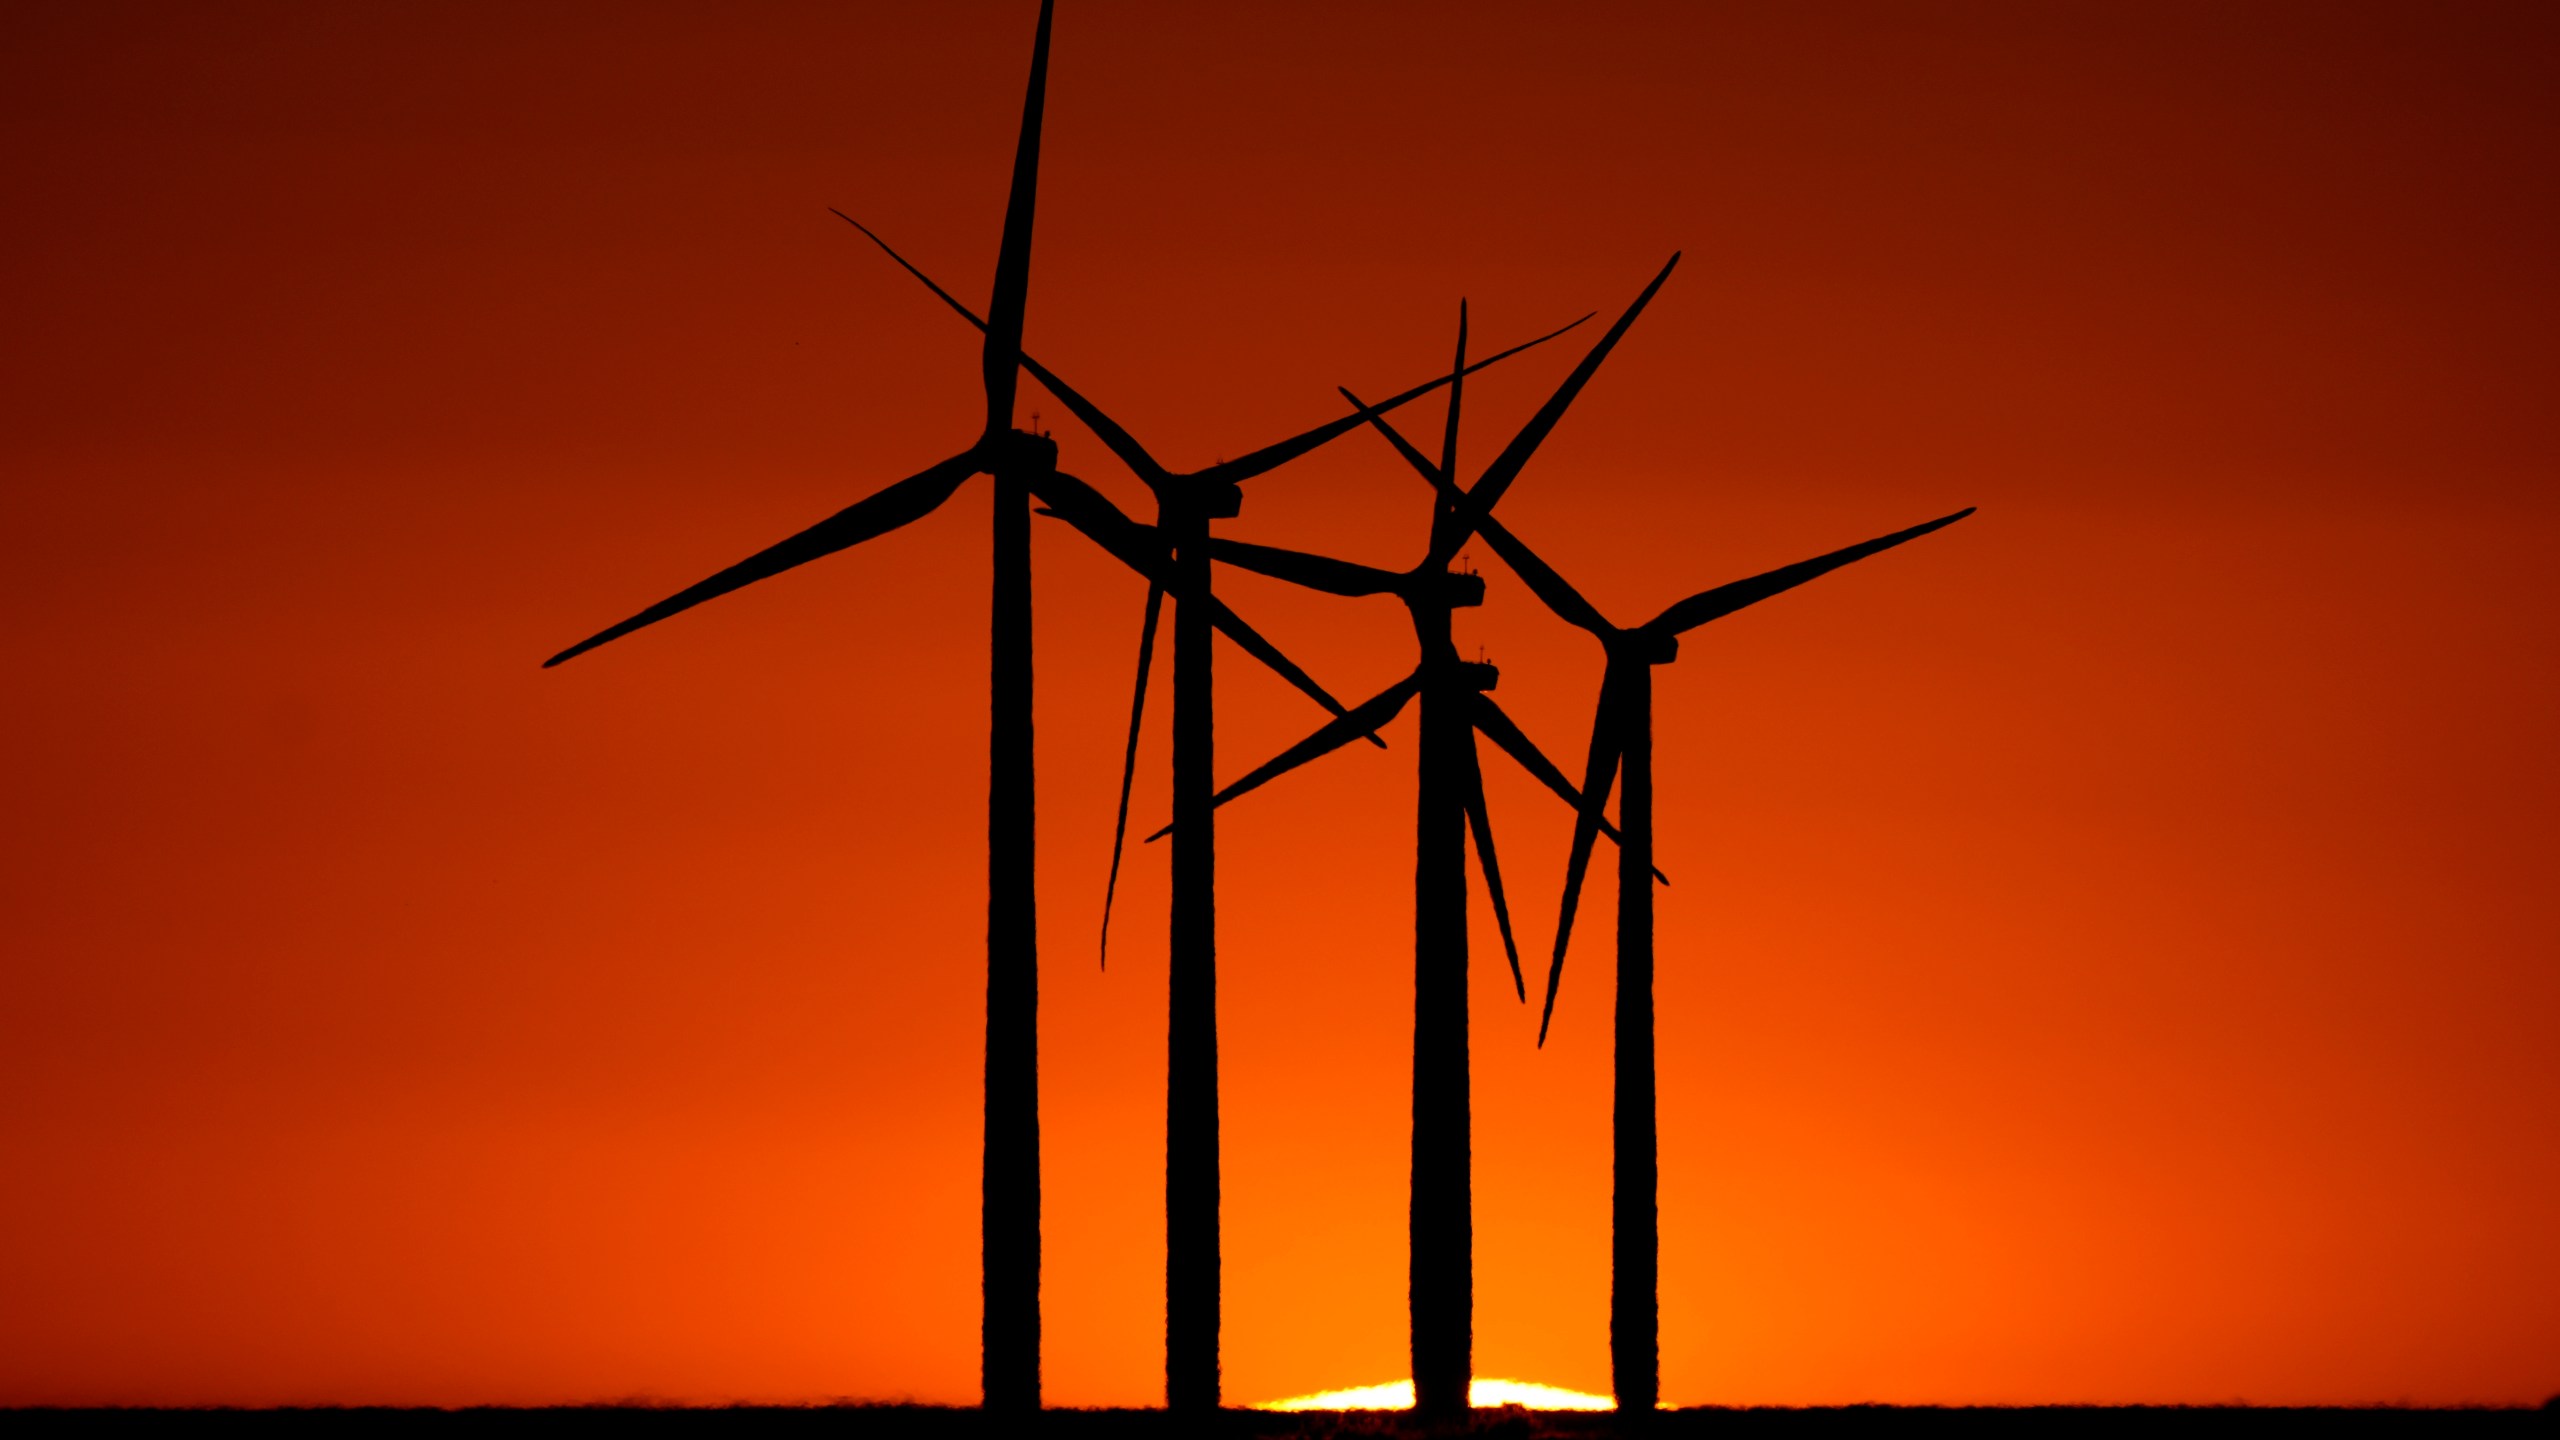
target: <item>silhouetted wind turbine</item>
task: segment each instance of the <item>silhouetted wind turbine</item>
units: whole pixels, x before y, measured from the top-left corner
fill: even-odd
[[[1540,1027],[1541,1046],[1551,1021],[1582,881],[1614,777],[1621,788],[1615,1024],[1614,1153],[1611,1333],[1613,1384],[1620,1411],[1652,1411],[1659,1403],[1657,1149],[1653,995],[1654,952],[1653,899],[1646,877],[1654,861],[1651,757],[1652,668],[1675,659],[1681,634],[1839,568],[1955,523],[1974,512],[1970,507],[1923,524],[1690,596],[1639,627],[1617,628],[1495,518],[1480,517],[1479,533],[1553,613],[1599,638],[1606,656]],[[1454,492],[1420,466],[1446,500]]]
[[[1465,849],[1471,828],[1518,985],[1518,961],[1496,863],[1474,736],[1481,731],[1584,814],[1575,791],[1489,696],[1497,678],[1494,666],[1460,660],[1450,637],[1453,610],[1482,603],[1482,580],[1448,571],[1479,518],[1498,500],[1677,264],[1675,254],[1466,493],[1464,504],[1437,502],[1427,555],[1414,570],[1402,574],[1270,547],[1215,540],[1212,555],[1241,567],[1341,595],[1393,594],[1406,604],[1422,654],[1416,671],[1219,792],[1221,804],[1388,722],[1418,695],[1421,701],[1416,824],[1415,923],[1416,989],[1409,1288],[1417,1411],[1445,1415],[1466,1409],[1472,1368],[1472,1190]],[[1358,417],[1379,429],[1413,462],[1453,483],[1462,385],[1453,385],[1439,466],[1425,459],[1373,408],[1346,391]],[[1464,369],[1465,313],[1462,305],[1458,356]],[[1174,831],[1189,822],[1178,811]]]
[[[1021,364],[1076,414],[1153,491],[1159,508],[1150,549],[1170,571],[1150,572],[1102,932],[1105,952],[1156,631],[1169,583],[1176,600],[1173,787],[1176,813],[1194,821],[1178,830],[1172,866],[1167,1167],[1167,1395],[1169,1408],[1190,1411],[1218,1407],[1221,1317],[1220,1154],[1216,1028],[1214,775],[1210,623],[1224,608],[1212,593],[1209,560],[1225,542],[1210,539],[1208,522],[1240,513],[1241,484],[1364,424],[1361,413],[1344,416],[1236,459],[1182,475],[1167,470],[1121,425],[1027,353]],[[1376,408],[1387,411],[1574,328],[1581,320],[1469,365],[1462,352],[1453,374],[1403,391]],[[987,323],[860,221],[836,211],[949,307],[983,331]],[[1130,545],[1143,528],[1127,522]]]
[[[988,828],[986,1111],[982,1187],[982,1387],[989,1409],[1030,1410],[1040,1403],[1040,1232],[1029,523],[1032,496],[1159,585],[1169,578],[1152,536],[1089,486],[1055,468],[1055,443],[1012,427],[1028,281],[1053,0],[1042,2],[981,359],[987,410],[983,432],[968,448],[549,658],[546,668],[718,596],[897,529],[934,511],[977,473],[994,477]],[[1258,634],[1213,601],[1206,619],[1339,715],[1343,708]]]

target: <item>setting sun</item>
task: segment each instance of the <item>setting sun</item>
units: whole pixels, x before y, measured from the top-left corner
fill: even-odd
[[[1614,1402],[1608,1397],[1530,1382],[1478,1377],[1470,1383],[1468,1396],[1471,1407],[1491,1409],[1513,1404],[1528,1409],[1598,1411],[1615,1409]],[[1403,1410],[1414,1406],[1414,1386],[1410,1379],[1376,1385],[1315,1393],[1260,1404],[1249,1408],[1282,1411]]]

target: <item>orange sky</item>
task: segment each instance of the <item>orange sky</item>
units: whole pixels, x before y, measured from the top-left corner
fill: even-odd
[[[1059,22],[1028,344],[1178,465],[1242,452],[1440,366],[1461,295],[1488,343],[1624,304],[1673,248],[1689,257],[1500,512],[1614,617],[1971,503],[1979,517],[1694,635],[1657,684],[1666,1401],[2534,1401],[2560,1386],[2560,900],[2548,824],[2560,799],[2555,174],[2560,33],[2543,7],[1065,4]],[[822,208],[854,211],[975,302],[990,272],[1033,7],[1028,5],[230,7],[15,5],[0,14],[0,659],[10,677],[0,883],[0,1401],[538,1401],[621,1397],[974,1399],[987,540],[982,486],[917,527],[543,674],[541,656],[943,454],[975,432],[976,339]],[[1242,1401],[1402,1376],[1412,720],[1230,810],[1222,831],[1228,1396]],[[1093,953],[1141,585],[1058,526],[1037,538],[1049,1399],[1151,1404],[1160,1394],[1164,854],[1137,854],[1108,974]],[[1545,1052],[1480,920],[1476,996],[1478,1372],[1605,1391],[1608,886],[1597,887]],[[1426,502],[1388,449],[1364,435],[1253,483],[1231,534],[1403,566],[1421,553]],[[1559,759],[1580,754],[1600,656],[1482,555],[1493,596],[1460,630],[1503,668],[1499,699]],[[1368,694],[1411,664],[1402,615],[1234,576],[1229,597],[1341,695]],[[1568,827],[1561,806],[1487,762],[1523,934],[1549,934]],[[1311,727],[1314,708],[1224,651],[1222,775]],[[1469,390],[1476,465],[1570,364],[1541,351]],[[1135,509],[1143,492],[1033,391],[1077,470]],[[1165,808],[1163,730],[1149,733],[1137,818]]]

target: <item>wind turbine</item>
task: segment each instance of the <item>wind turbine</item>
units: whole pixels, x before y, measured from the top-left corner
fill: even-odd
[[[1676,266],[1675,254],[1462,498],[1452,502],[1462,383],[1453,383],[1440,463],[1435,467],[1388,425],[1380,411],[1347,392],[1358,418],[1376,427],[1447,488],[1435,511],[1427,555],[1413,570],[1400,573],[1264,546],[1213,540],[1210,553],[1229,564],[1345,596],[1390,594],[1405,602],[1422,655],[1414,672],[1219,792],[1222,804],[1389,722],[1417,697],[1421,702],[1416,819],[1415,924],[1415,1027],[1409,1294],[1417,1411],[1445,1415],[1466,1410],[1472,1367],[1472,1210],[1466,844],[1471,829],[1519,988],[1518,964],[1483,794],[1475,735],[1485,734],[1582,813],[1589,813],[1575,791],[1489,696],[1498,676],[1491,665],[1459,659],[1450,636],[1453,610],[1482,604],[1482,578],[1448,570],[1478,521],[1502,495]],[[1458,369],[1463,372],[1467,322],[1462,305]],[[1177,810],[1173,834],[1191,822]]]
[[[1620,1411],[1650,1411],[1659,1405],[1657,1139],[1655,1067],[1653,896],[1647,878],[1653,867],[1652,668],[1675,660],[1681,634],[1842,567],[1948,526],[1975,512],[1971,507],[1916,526],[1690,596],[1640,626],[1616,627],[1512,533],[1489,514],[1476,521],[1484,539],[1557,616],[1597,637],[1606,655],[1540,1027],[1542,1046],[1555,1005],[1579,893],[1613,780],[1620,786],[1613,1157],[1611,1340],[1613,1384]],[[1445,480],[1418,466],[1447,502],[1455,495]]]
[[[1187,473],[1171,472],[1101,408],[1026,353],[1020,364],[1061,401],[1151,489],[1159,512],[1153,529],[1124,521],[1122,547],[1139,547],[1170,570],[1150,573],[1102,931],[1105,954],[1148,681],[1162,606],[1169,588],[1175,596],[1173,789],[1176,815],[1189,821],[1176,832],[1172,869],[1167,1130],[1167,1398],[1173,1410],[1215,1409],[1218,1404],[1221,1264],[1215,942],[1214,744],[1210,626],[1225,607],[1213,596],[1209,561],[1231,542],[1211,539],[1208,522],[1240,514],[1243,481],[1265,473],[1364,424],[1363,413],[1347,415],[1232,460]],[[1469,365],[1462,350],[1451,374],[1401,392],[1374,408],[1393,409],[1574,328],[1578,321]],[[965,320],[985,332],[989,324],[859,220],[837,213]]]
[[[734,590],[893,531],[936,510],[973,476],[988,473],[995,480],[991,618],[988,846],[986,1104],[982,1184],[982,1388],[988,1409],[1032,1410],[1040,1404],[1040,1213],[1037,1084],[1037,992],[1030,607],[1030,504],[1034,497],[1123,561],[1180,596],[1191,592],[1168,572],[1152,536],[1087,484],[1056,469],[1055,443],[1012,427],[1028,281],[1053,0],[1042,2],[981,358],[987,409],[983,431],[967,448],[549,658],[546,668]],[[1202,617],[1338,715],[1343,707],[1242,620],[1211,599]]]

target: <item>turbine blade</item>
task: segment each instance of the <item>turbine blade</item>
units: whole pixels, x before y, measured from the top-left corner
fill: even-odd
[[[1263,474],[1352,430],[1368,417],[1356,415],[1331,421],[1289,439],[1197,472],[1196,478],[1209,481],[1239,482]],[[1391,396],[1374,408],[1379,414],[1391,411],[1456,380],[1464,374],[1472,374],[1569,332],[1592,317],[1587,315],[1557,329],[1514,346],[1434,380]]]
[[[1209,542],[1212,558],[1241,568],[1323,592],[1349,597],[1397,593],[1406,577],[1393,572],[1329,557],[1216,537]]]
[[[1515,761],[1578,813],[1582,808],[1580,794],[1558,767],[1539,750],[1489,695],[1479,694],[1476,720],[1477,728],[1513,757]],[[1603,817],[1598,822],[1599,833],[1614,844],[1621,840],[1616,826]],[[1668,877],[1657,865],[1652,872],[1656,882],[1668,887]]]
[[[1419,689],[1422,675],[1419,670],[1331,721],[1217,793],[1213,803],[1221,806],[1300,766],[1342,747],[1352,741],[1391,722]],[[1149,844],[1170,833],[1175,827],[1169,823],[1147,837]]]
[[[592,649],[729,592],[909,524],[943,504],[981,465],[975,447],[877,492],[806,529],[544,660],[542,668],[551,668]]]
[[[1553,613],[1562,620],[1605,638],[1615,633],[1615,629],[1590,602],[1490,514],[1479,514],[1472,527]]]
[[[1461,299],[1454,371],[1445,417],[1443,444],[1438,473],[1453,486],[1457,475],[1456,458],[1463,390],[1464,361],[1468,332],[1468,310],[1466,300]],[[1435,507],[1429,553],[1439,554],[1448,526],[1456,520],[1455,508],[1445,502]],[[1458,547],[1453,545],[1448,552],[1454,556]]]
[[[1466,751],[1465,804],[1473,840],[1515,983],[1516,996],[1525,1003],[1525,986],[1493,838],[1475,735],[1470,732]]]
[[[1019,363],[1027,370],[1151,488],[1171,478],[1168,472],[1122,427],[1097,406],[1025,352]],[[865,225],[840,210],[829,210],[861,233],[959,315],[984,333],[988,323],[967,307]]]
[[[1681,258],[1677,252],[1470,489],[1461,517],[1466,532],[1472,532],[1474,519],[1491,510],[1602,363],[1664,283]],[[1461,532],[1454,543],[1434,552],[1434,564],[1445,563],[1465,541]]]
[[[1214,628],[1337,717],[1350,713],[1316,681],[1213,595],[1207,598],[1210,623]],[[1385,742],[1372,732],[1378,727],[1371,725],[1363,733],[1374,747],[1385,749]],[[1186,598],[1176,591],[1178,601]]]
[[[1560,905],[1558,927],[1540,1023],[1539,1043],[1542,1047],[1551,1022],[1579,897],[1608,792],[1614,782],[1619,756],[1615,735],[1615,685],[1605,676],[1596,712],[1582,791],[1583,803],[1579,810]]]
[[[1643,628],[1673,636],[1793,588],[1836,569],[1950,525],[1974,513],[1974,506],[1929,522],[1694,595],[1674,604]]]
[[[1152,658],[1165,592],[1161,586],[1151,583],[1146,600],[1121,787],[1113,838],[1112,855],[1101,932],[1101,965],[1107,969],[1107,947],[1117,876],[1122,857],[1131,795]]]
[[[1383,407],[1371,407],[1347,387],[1338,387],[1337,391],[1356,408],[1353,420],[1364,421],[1379,431],[1414,469],[1442,495],[1444,509],[1449,495],[1463,495],[1447,477],[1384,417]]]
[[[1152,583],[1163,585],[1168,579],[1166,550],[1155,528],[1135,521],[1092,485],[1063,471],[1053,471],[1029,478],[1031,491],[1052,512]]]
[[[982,371],[988,404],[987,435],[992,436],[1011,428],[1026,307],[1053,6],[1053,0],[1042,0],[996,271],[989,304],[987,333],[982,352]]]

